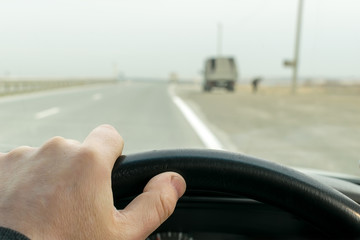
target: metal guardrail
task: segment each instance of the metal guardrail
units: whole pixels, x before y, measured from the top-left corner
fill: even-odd
[[[14,94],[24,93],[38,91],[48,90],[53,89],[70,87],[87,85],[102,84],[116,83],[117,81],[113,79],[50,79],[46,80],[26,79],[0,79],[0,96]]]

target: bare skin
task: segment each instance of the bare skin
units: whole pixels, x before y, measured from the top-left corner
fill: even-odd
[[[123,210],[116,210],[113,203],[111,184],[111,173],[114,162],[122,152],[123,146],[123,140],[117,131],[109,125],[102,125],[93,130],[82,143],[72,140],[56,137],[48,141],[41,148],[20,147],[8,153],[0,153],[0,226],[7,227],[20,232],[32,239],[144,239],[171,215],[179,198],[184,194],[186,186],[185,181],[179,174],[171,172],[163,173],[152,178],[146,186],[143,193],[135,199]]]

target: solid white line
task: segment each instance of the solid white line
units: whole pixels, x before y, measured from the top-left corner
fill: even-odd
[[[35,114],[35,119],[40,119],[51,116],[51,115],[55,115],[55,114],[59,113],[60,109],[57,107],[52,107],[54,108],[47,109],[39,112]]]
[[[169,88],[169,93],[172,99],[172,100],[175,104],[181,111],[190,124],[201,140],[202,141],[206,148],[213,149],[217,149],[222,150],[223,148],[222,144],[220,142],[204,123],[201,121],[191,109],[182,99],[175,95],[173,88]]]

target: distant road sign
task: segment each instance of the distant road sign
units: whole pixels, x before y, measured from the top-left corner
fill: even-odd
[[[291,60],[284,60],[283,64],[284,64],[285,67],[294,67],[295,66],[295,62]]]

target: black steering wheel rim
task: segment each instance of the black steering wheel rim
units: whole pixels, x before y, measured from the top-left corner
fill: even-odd
[[[200,190],[225,192],[230,194],[246,196],[253,199],[279,207],[296,215],[308,221],[325,233],[334,236],[360,236],[360,205],[336,190],[317,181],[306,175],[288,167],[271,162],[231,152],[212,150],[183,149],[185,150],[165,150],[146,152],[119,157],[114,166],[112,176],[112,184],[114,199],[130,197],[141,193],[143,188],[150,178],[162,172],[171,171],[177,172],[183,176],[187,183],[187,189],[196,191]]]

